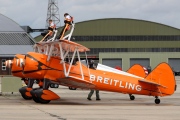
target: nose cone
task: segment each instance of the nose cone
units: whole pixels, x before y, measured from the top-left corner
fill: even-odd
[[[32,52],[28,52],[28,54],[26,56],[25,60],[23,61],[24,65],[23,73],[26,78],[42,79],[44,78],[44,69],[46,68],[45,64],[47,56],[39,53]]]
[[[16,54],[13,60],[12,61],[12,62],[11,66],[12,64],[11,69],[12,75],[17,77],[24,78],[24,75],[22,73],[23,68],[21,67],[20,66],[20,62],[19,64],[20,58],[22,61],[25,57],[25,55],[20,54]]]
[[[5,61],[5,65],[7,68],[11,68],[13,63],[13,61],[11,60],[7,60]]]

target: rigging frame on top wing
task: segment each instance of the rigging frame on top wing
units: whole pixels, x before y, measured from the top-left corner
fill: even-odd
[[[70,33],[63,37],[63,39],[66,39],[70,41],[71,37],[75,27],[75,24],[73,24],[71,25],[71,29]]]
[[[65,77],[72,77],[74,76],[69,76],[70,71],[74,60],[76,55],[77,55],[77,56],[79,63],[80,70],[81,76],[81,78],[76,78],[79,79],[84,80],[84,74],[82,68],[82,63],[80,61],[80,54],[78,53],[83,52],[84,52],[86,57],[87,60],[87,58],[86,51],[90,51],[89,49],[84,46],[74,42],[67,40],[58,40],[60,41],[45,42],[41,42],[37,43],[33,46],[34,50],[34,52],[36,52],[47,55],[48,57],[47,56],[47,61],[49,61],[51,57],[52,57],[56,56],[60,58],[61,60],[60,64],[63,64],[63,66]],[[66,70],[66,64],[65,66],[66,62],[65,59],[67,58],[69,53],[72,53],[72,55],[69,66]],[[88,70],[89,72],[89,67]]]

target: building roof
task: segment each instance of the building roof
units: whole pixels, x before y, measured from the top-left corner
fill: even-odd
[[[16,32],[18,33],[14,32],[10,32],[2,33],[1,32],[0,30],[0,45],[34,45],[35,43],[32,37],[26,33],[24,32]]]
[[[1,25],[0,30],[0,45],[34,45],[35,43],[34,39],[19,26],[16,22],[9,18],[1,14],[0,15],[0,27]]]
[[[106,18],[102,19],[99,19],[84,21],[76,23],[75,24],[75,29],[73,33],[73,36],[126,36],[131,35],[129,36],[135,35],[133,36],[144,35],[180,35],[180,29],[163,24],[149,21],[135,19],[123,18]],[[42,39],[42,36],[40,35],[34,38],[36,39],[34,40],[38,41]],[[58,36],[63,27],[59,27],[61,28],[58,28],[58,32],[57,34]]]
[[[0,26],[0,32],[25,32],[16,22],[9,18],[1,14],[0,15],[0,24],[1,28]]]
[[[180,35],[180,29],[163,24],[150,21],[141,20],[137,19],[123,18],[107,18],[105,19],[100,19],[85,21],[77,23],[76,24],[75,26],[76,28],[73,34],[73,36],[92,36],[90,35],[97,36],[106,35],[111,36],[115,36],[122,35],[120,36],[127,35]]]
[[[30,45],[1,45],[0,48],[0,56],[14,56],[16,54],[25,54],[30,51],[33,51],[33,47]]]

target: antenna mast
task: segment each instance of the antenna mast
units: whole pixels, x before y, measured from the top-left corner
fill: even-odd
[[[49,19],[50,19],[55,23],[57,28],[60,27],[60,17],[58,5],[58,0],[48,0],[48,8],[47,13],[46,26],[44,27],[48,28],[49,24]]]

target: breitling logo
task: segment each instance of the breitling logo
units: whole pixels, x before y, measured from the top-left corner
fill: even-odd
[[[96,76],[91,74],[90,77],[90,81],[93,81],[91,82],[95,81],[100,83],[105,84],[116,86],[120,87],[121,88],[134,90],[139,91],[143,90],[141,89],[143,88],[139,85],[134,84],[129,82],[126,82],[121,80],[117,80],[109,78],[102,77],[100,76]]]

